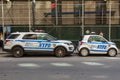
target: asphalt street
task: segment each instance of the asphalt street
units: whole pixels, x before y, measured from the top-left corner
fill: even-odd
[[[24,57],[20,58],[16,58],[12,57],[13,56],[4,52],[3,52],[1,53],[0,54],[0,80],[120,80],[120,55],[119,55],[116,57],[108,57],[104,55],[91,55],[87,57],[80,57],[75,54],[74,55],[62,58],[58,58],[53,56],[54,55],[28,55]]]

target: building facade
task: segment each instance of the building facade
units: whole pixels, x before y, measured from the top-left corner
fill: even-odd
[[[120,0],[1,0],[0,11],[0,23],[1,27],[5,26],[3,27],[11,26],[12,30],[11,28],[12,32],[13,32],[17,30],[22,31],[28,31],[33,28],[36,29],[44,29],[48,32],[51,32],[52,34],[57,33],[58,38],[61,38],[73,40],[73,41],[79,39],[76,37],[85,34],[88,32],[94,31],[98,34],[101,30],[104,33],[105,37],[111,40],[118,42],[120,41],[120,36],[118,35],[120,31]],[[66,30],[68,31],[64,37],[63,34]],[[74,37],[68,37],[68,35],[72,35]],[[19,29],[15,29],[18,28],[19,26]]]
[[[109,24],[110,12],[111,14],[111,24],[120,24],[120,4],[120,0],[35,0],[35,20],[35,24],[38,25],[48,25],[52,24],[59,25],[66,25],[77,24],[81,24],[82,22],[82,16],[84,16],[84,24]],[[33,22],[32,21],[33,12],[32,10],[33,6],[32,5],[32,0],[9,0],[7,1],[3,0],[4,6],[4,17],[5,25],[25,25],[29,24],[29,21]],[[55,7],[53,8],[52,9],[52,4],[55,4]],[[48,20],[49,22],[45,23],[47,22],[44,20]],[[57,22],[54,20],[57,19]],[[56,12],[58,13],[56,16]],[[0,20],[0,24],[2,23]],[[1,9],[0,12],[2,12]],[[111,5],[111,10],[110,8]],[[2,15],[1,16],[2,18]]]

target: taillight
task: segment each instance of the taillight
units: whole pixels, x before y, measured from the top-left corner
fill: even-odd
[[[11,40],[5,40],[4,43],[5,44]]]
[[[81,41],[79,43],[81,46],[83,42]]]

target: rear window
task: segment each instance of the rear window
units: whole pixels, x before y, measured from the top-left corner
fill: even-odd
[[[21,34],[12,34],[10,35],[9,35],[7,39],[15,39]]]

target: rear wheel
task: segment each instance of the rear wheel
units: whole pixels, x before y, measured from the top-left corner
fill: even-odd
[[[117,55],[117,51],[114,49],[110,49],[108,52],[108,56],[113,57],[115,57]]]
[[[62,57],[66,56],[67,51],[66,50],[64,47],[57,47],[54,52],[55,52],[55,56],[58,57]]]
[[[82,48],[79,53],[78,55],[81,56],[85,57],[88,56],[89,52],[88,49],[84,48]]]
[[[22,57],[24,54],[24,52],[22,48],[20,47],[14,47],[12,50],[12,52],[13,56],[19,58],[17,57]]]

